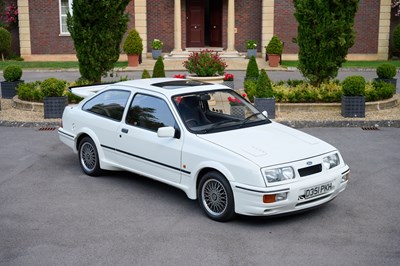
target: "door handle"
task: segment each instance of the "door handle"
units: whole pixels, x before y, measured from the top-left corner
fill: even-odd
[[[121,131],[123,133],[127,133],[130,131],[128,129],[124,128],[122,128]]]
[[[213,28],[216,29],[218,27],[214,25]]]

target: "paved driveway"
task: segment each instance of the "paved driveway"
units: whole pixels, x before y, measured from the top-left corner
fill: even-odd
[[[227,223],[218,223],[205,218],[196,202],[190,200],[180,190],[125,172],[109,173],[97,178],[85,176],[79,168],[76,155],[59,142],[55,131],[40,131],[36,129],[0,127],[0,265],[398,265],[400,258],[400,195],[399,191],[400,129],[386,128],[376,131],[364,131],[359,128],[311,128],[303,130],[328,141],[339,148],[352,170],[351,181],[347,190],[332,202],[318,209],[293,216],[271,219],[239,217],[235,220]]]

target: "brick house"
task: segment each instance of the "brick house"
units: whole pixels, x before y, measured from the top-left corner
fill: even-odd
[[[258,43],[258,51],[260,56],[264,56],[266,50],[261,47],[265,47],[273,35],[277,35],[285,43],[283,59],[297,59],[298,46],[292,42],[292,38],[296,37],[297,24],[293,15],[294,11],[293,0],[151,0],[132,0],[127,8],[130,19],[128,28],[135,27],[139,32],[143,40],[144,48],[144,56],[151,52],[151,41],[156,38],[164,42],[163,52],[173,55],[180,54],[190,47],[218,47],[223,49],[225,56],[233,56],[245,51],[244,42],[249,39],[255,39]],[[18,0],[19,18],[20,54],[26,61],[53,60],[76,60],[73,43],[66,27],[66,14],[71,8],[71,0]],[[355,45],[350,49],[348,59],[352,60],[384,60],[388,59],[391,12],[391,0],[362,0],[356,16],[355,31],[357,32]]]

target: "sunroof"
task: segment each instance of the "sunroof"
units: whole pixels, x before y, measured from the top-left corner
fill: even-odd
[[[154,86],[166,89],[172,89],[170,90],[177,89],[178,89],[186,87],[192,87],[204,85],[211,85],[211,83],[207,83],[203,82],[188,80],[176,80],[172,81],[163,82],[152,84]]]

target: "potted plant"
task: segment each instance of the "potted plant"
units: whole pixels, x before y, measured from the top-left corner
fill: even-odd
[[[242,103],[240,99],[233,97],[228,97],[228,101],[230,106],[230,114],[233,116],[243,119],[245,118],[245,107]],[[241,96],[246,97],[246,93]]]
[[[44,112],[44,119],[51,118],[61,118],[65,107],[68,103],[68,97],[63,95],[66,87],[66,81],[54,78],[48,78],[41,83],[40,87],[43,94]]]
[[[282,43],[277,36],[273,36],[266,47],[266,53],[268,57],[269,66],[272,67],[276,67],[279,65],[281,57],[281,55],[283,51],[283,45]]]
[[[397,79],[393,78],[396,76],[397,70],[396,72],[396,68],[393,64],[385,63],[384,64],[380,64],[377,68],[376,73],[378,77],[378,78],[373,79],[377,82],[385,82],[391,84],[396,88],[397,83]]]
[[[189,79],[208,82],[217,83],[223,83],[223,77],[224,71],[227,66],[224,60],[221,59],[218,52],[214,52],[209,50],[203,50],[199,52],[191,52],[187,60],[183,62],[183,65],[186,69],[191,75],[186,77]]]
[[[269,119],[270,118],[275,118],[275,99],[273,91],[271,82],[269,78],[265,69],[262,69],[259,77],[258,78],[256,88],[254,94],[254,104],[257,109],[261,112],[263,111],[267,111]]]
[[[251,58],[251,56],[257,57],[257,42],[254,40],[250,39],[245,42],[245,46],[247,50],[247,57],[250,58]]]
[[[342,83],[342,88],[343,94],[341,98],[341,113],[343,117],[365,117],[365,89],[366,83],[364,77],[360,76],[348,76]]]
[[[127,54],[128,58],[128,66],[133,67],[137,67],[139,64],[139,55],[142,53],[143,49],[143,45],[142,40],[139,34],[135,29],[131,29],[128,34],[125,40],[123,47],[124,52]]]
[[[141,79],[146,79],[151,78],[150,74],[149,74],[148,70],[144,69],[142,73]]]
[[[230,73],[226,73],[224,76],[223,80],[223,84],[233,89],[234,89],[234,75]]]
[[[154,39],[152,42],[152,55],[153,59],[158,59],[161,55],[163,46],[163,42],[162,41],[158,39]]]
[[[166,77],[164,67],[163,59],[160,55],[157,60],[154,66],[153,71],[152,78],[155,78]]]
[[[20,67],[16,65],[9,65],[4,69],[3,76],[5,80],[5,81],[1,82],[1,92],[2,98],[6,98],[9,99],[13,98],[16,94],[16,88],[18,87],[19,83],[23,83],[23,80],[21,80],[22,74],[23,73],[21,67]]]

